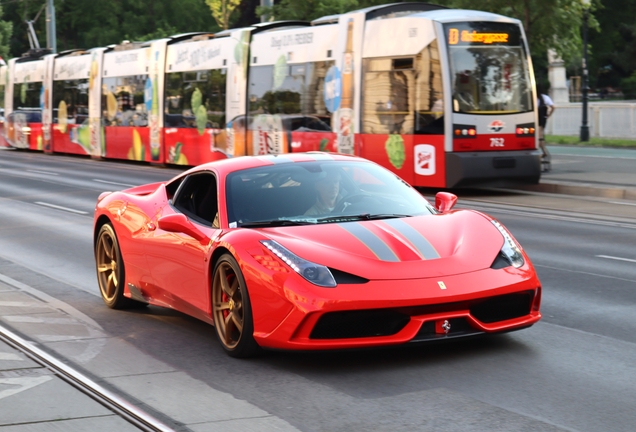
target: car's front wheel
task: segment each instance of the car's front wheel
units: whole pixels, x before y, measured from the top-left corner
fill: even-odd
[[[236,260],[229,254],[224,254],[218,261],[215,266],[212,286],[213,318],[217,335],[220,342],[225,351],[232,357],[250,357],[256,355],[260,350],[253,337],[254,330],[250,299],[242,273]]]
[[[100,228],[95,245],[95,254],[98,283],[103,300],[108,307],[115,309],[123,309],[141,305],[142,304],[124,296],[125,270],[117,237],[112,226],[107,223]]]

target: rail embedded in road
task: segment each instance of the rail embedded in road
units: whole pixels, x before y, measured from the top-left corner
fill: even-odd
[[[37,347],[6,328],[0,324],[0,340],[8,345],[21,352],[37,363],[50,370],[57,376],[69,384],[141,430],[149,432],[171,432],[175,430],[119,396],[101,386],[82,374]]]

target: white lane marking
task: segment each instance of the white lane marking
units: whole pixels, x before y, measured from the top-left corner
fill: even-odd
[[[115,182],[108,181],[97,179],[93,179],[93,181],[101,183],[119,186],[129,187],[130,188],[135,187],[134,185],[126,184]]]
[[[0,352],[0,361],[23,361],[25,360],[18,355],[14,353],[6,353]]]
[[[87,212],[73,209],[56,205],[48,203],[37,201],[39,202],[35,202],[35,204],[64,211],[72,213],[77,214],[87,215],[89,213]]]
[[[41,376],[39,377],[30,377],[8,378],[0,379],[0,384],[7,385],[13,387],[17,386],[17,388],[11,388],[1,391],[0,392],[0,399],[8,397],[37,386],[49,381],[53,378],[50,376]]]
[[[603,255],[595,255],[596,257],[601,258],[607,259],[620,261],[631,262],[636,263],[636,259],[633,259],[618,257]]]
[[[608,203],[614,204],[625,205],[636,206],[636,203],[632,203],[620,202],[611,201]]]
[[[39,174],[51,175],[55,176],[59,176],[59,173],[43,171],[35,170],[25,170],[28,172]]]

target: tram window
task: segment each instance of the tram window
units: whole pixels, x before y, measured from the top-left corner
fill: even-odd
[[[166,93],[164,121],[167,127],[190,127],[202,129],[207,128],[219,128],[225,126],[226,90],[227,73],[225,69],[208,70],[168,73],[166,77]]]
[[[0,84],[0,110],[2,111],[0,114],[0,121],[4,121],[5,96],[5,86],[4,84]]]
[[[59,123],[59,114],[61,102],[64,102],[66,113],[66,117],[67,123],[74,124],[72,123],[81,124],[88,118],[88,79],[82,79],[80,80],[72,80],[54,81],[53,86],[52,98],[53,106],[53,123]]]
[[[274,66],[252,66],[250,71],[249,94],[249,110],[251,115],[266,114],[284,114],[297,116],[297,121],[283,123],[286,127],[290,127],[294,130],[330,130],[330,114],[327,110],[324,100],[324,81],[328,70],[335,63],[332,61],[321,61],[290,65],[283,68],[279,68],[276,74]]]
[[[148,113],[146,107],[144,95],[146,83],[148,79],[148,75],[135,75],[103,78],[102,107],[103,117],[107,126],[148,126]]]
[[[420,52],[416,57],[376,58],[363,60],[362,117],[362,133],[383,134],[443,134],[443,98],[441,72],[437,42],[433,41],[430,45]]]
[[[41,111],[40,100],[40,95],[42,87],[42,82],[33,82],[29,83],[14,84],[13,92],[13,108],[16,110],[27,108],[35,108]]]
[[[261,114],[301,114],[300,104],[301,96],[304,91],[304,76],[301,75],[291,76],[289,66],[278,67],[270,66],[253,66],[250,76],[250,113],[254,115]]]

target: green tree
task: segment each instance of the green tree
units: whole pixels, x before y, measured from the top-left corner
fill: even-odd
[[[265,16],[269,19],[277,20],[311,20],[325,16],[335,14],[339,14],[365,7],[374,2],[359,0],[282,0],[271,7],[257,7],[256,14]]]
[[[181,33],[201,31],[212,32],[218,31],[219,27],[210,14],[204,0],[118,0],[98,1],[76,0],[55,0],[57,37],[57,45],[58,51],[77,48],[89,48],[119,43],[125,39],[133,41],[148,40]],[[11,56],[19,56],[29,49],[25,20],[34,19],[45,0],[22,0],[18,2],[8,3],[5,7],[5,17],[13,22],[14,33],[11,42]],[[42,47],[46,45],[46,24],[43,12],[33,25]]]
[[[451,7],[482,10],[499,14],[519,19],[522,23],[528,40],[531,52],[535,57],[546,56],[548,49],[554,49],[566,62],[573,58],[581,55],[582,49],[581,29],[584,12],[584,8],[581,0],[526,0],[515,2],[507,0],[482,0],[478,2],[470,0],[441,0],[437,2]],[[598,0],[594,0],[590,8],[589,24],[591,28],[597,28],[598,24],[593,14]]]
[[[8,60],[10,56],[9,54],[10,48],[9,44],[13,26],[11,22],[0,20],[0,55],[3,59]],[[0,18],[3,14],[2,8],[0,5]]]
[[[205,0],[211,11],[214,18],[219,26],[223,29],[228,29],[230,25],[230,19],[232,14],[241,2],[241,0]]]
[[[590,34],[590,40],[592,55],[590,62],[590,68],[591,82],[602,88],[611,87],[615,88],[621,85],[621,79],[631,76],[636,72],[636,24],[634,18],[636,14],[636,0],[603,0],[602,5],[595,13],[599,23],[599,31],[595,31]],[[630,90],[631,94],[636,94],[635,90]],[[627,82],[633,83],[635,78]]]

